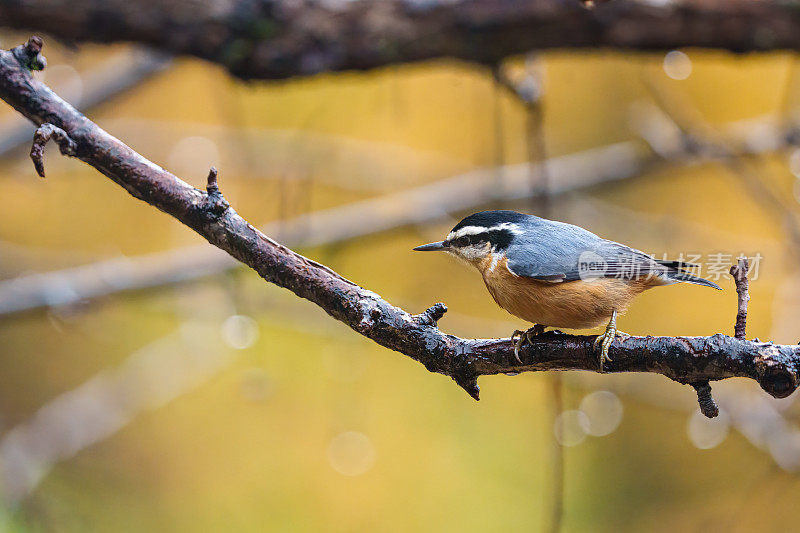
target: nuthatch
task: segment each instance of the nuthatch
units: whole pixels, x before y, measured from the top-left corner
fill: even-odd
[[[526,331],[514,331],[512,341],[519,336],[515,346],[515,355],[520,364],[519,349],[547,327],[558,327],[580,329],[595,327],[607,321],[606,331],[595,340],[595,348],[600,345],[600,369],[609,360],[608,350],[617,334],[627,335],[616,330],[616,315],[623,313],[634,298],[651,287],[686,282],[721,289],[715,283],[695,276],[684,269],[697,266],[678,261],[658,260],[642,252],[619,243],[604,239],[580,227],[513,211],[502,210],[478,212],[465,218],[454,227],[444,240],[416,247],[420,251],[443,250],[473,265],[479,270],[490,293],[498,305],[512,314],[535,325]]]

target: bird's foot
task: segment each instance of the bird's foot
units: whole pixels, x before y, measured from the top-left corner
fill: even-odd
[[[514,345],[514,354],[515,358],[519,364],[523,364],[519,356],[520,349],[527,343],[532,343],[532,338],[543,333],[545,329],[545,325],[537,324],[527,330],[516,330],[512,333],[511,340]],[[515,341],[515,340],[518,335],[519,339]]]
[[[617,330],[615,323],[609,323],[604,333],[596,338],[593,345],[596,351],[600,346],[600,353],[599,362],[600,372],[604,372],[604,364],[612,360],[608,353],[611,345],[617,337],[626,338],[632,336],[627,333]]]

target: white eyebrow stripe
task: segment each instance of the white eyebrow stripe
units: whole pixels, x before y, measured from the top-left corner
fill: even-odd
[[[508,230],[515,234],[519,234],[523,233],[518,224],[506,222],[489,227],[479,226],[465,226],[447,235],[447,240],[451,240],[468,235],[475,235],[493,231]]]
[[[448,236],[448,240],[457,238],[468,235],[474,235],[487,232],[487,228],[479,226],[466,226],[452,232]]]

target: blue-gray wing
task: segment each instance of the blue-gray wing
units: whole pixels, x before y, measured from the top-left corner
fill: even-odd
[[[509,270],[515,275],[553,282],[604,277],[613,277],[633,279],[653,274],[663,274],[669,269],[642,252],[618,243],[604,239],[580,227],[560,222],[538,219],[535,224],[527,226],[524,234],[518,234],[506,250]]]

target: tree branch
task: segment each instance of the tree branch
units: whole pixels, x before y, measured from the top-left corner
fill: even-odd
[[[228,0],[224,2],[199,2],[192,0],[72,0],[68,2],[51,0],[0,1],[0,21],[8,27],[45,32],[66,40],[105,42],[136,41],[174,54],[193,55],[222,65],[241,78],[275,79],[321,72],[369,68],[441,57],[449,57],[490,64],[508,56],[536,49],[565,48],[609,48],[643,50],[665,50],[688,46],[718,48],[737,52],[784,49],[800,50],[800,14],[792,2],[737,0],[678,0],[671,2],[609,1],[588,10],[575,0],[368,0],[319,2],[310,0]]]
[[[511,339],[464,339],[442,333],[436,326],[446,309],[441,303],[418,315],[412,315],[318,263],[289,250],[248,224],[224,199],[216,182],[216,171],[210,171],[207,191],[198,190],[146,159],[96,125],[31,76],[28,66],[42,61],[31,44],[0,52],[0,97],[25,116],[45,129],[58,128],[74,143],[74,155],[125,188],[131,194],[170,215],[257,272],[262,278],[320,306],[331,316],[379,344],[402,353],[423,364],[430,371],[450,376],[476,400],[478,396],[477,376],[538,370],[600,370],[592,343],[595,337],[546,333],[520,352],[522,364],[516,363]],[[719,334],[709,337],[633,337],[615,340],[609,352],[614,361],[604,367],[607,372],[637,371],[659,373],[683,384],[737,377],[754,378],[771,396],[786,397],[797,388],[800,371],[800,347],[735,339]]]

